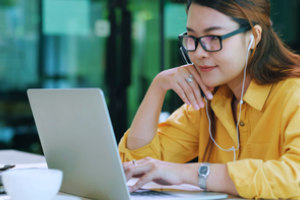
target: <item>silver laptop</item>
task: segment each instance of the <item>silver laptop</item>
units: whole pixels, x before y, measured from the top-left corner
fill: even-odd
[[[129,193],[118,150],[106,103],[103,92],[99,89],[29,89],[27,92],[40,139],[46,160],[49,168],[61,169],[64,173],[64,178],[61,188],[61,192],[92,199],[99,200],[119,200],[162,199],[218,199],[227,198],[226,194],[207,192],[198,192],[194,194],[187,192],[146,192],[142,191],[135,193]]]

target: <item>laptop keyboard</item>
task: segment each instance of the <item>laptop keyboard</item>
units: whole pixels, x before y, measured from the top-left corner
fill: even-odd
[[[131,193],[130,192],[131,196],[136,197],[141,197],[145,198],[148,197],[152,199],[166,197],[178,197],[178,196],[164,192],[148,190],[144,189],[140,189],[135,192]]]

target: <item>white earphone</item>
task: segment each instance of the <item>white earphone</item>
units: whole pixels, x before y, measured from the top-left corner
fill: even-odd
[[[236,149],[233,145],[231,148],[225,149],[219,146],[212,136],[211,129],[211,121],[208,112],[207,100],[206,97],[204,98],[206,102],[206,113],[208,118],[209,124],[209,131],[210,137],[216,146],[220,149],[228,152],[233,151],[234,157],[234,162],[236,159],[236,155],[235,151],[239,150],[240,145],[239,136],[239,131],[238,127],[240,120],[241,116],[242,104],[244,103],[242,99],[242,98],[244,94],[244,88],[246,76],[246,71],[248,63],[248,58],[249,52],[254,41],[254,36],[255,35],[251,34],[251,38],[250,43],[247,50],[246,63],[244,71],[243,87],[242,88],[241,98],[239,106],[240,107],[239,111],[239,115],[238,120],[236,126],[237,131],[237,135],[238,145]]]
[[[254,40],[254,36],[255,35],[251,34],[251,40],[248,48],[248,52],[250,50]]]

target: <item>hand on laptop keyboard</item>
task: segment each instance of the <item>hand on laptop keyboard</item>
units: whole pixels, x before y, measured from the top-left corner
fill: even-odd
[[[129,187],[130,193],[135,191],[147,183],[152,181],[158,184],[163,185],[179,185],[185,183],[185,174],[186,164],[180,164],[167,162],[154,159],[149,157],[147,158],[136,161],[129,162],[123,163],[123,167],[126,177],[127,181],[133,178],[140,178],[135,185]]]

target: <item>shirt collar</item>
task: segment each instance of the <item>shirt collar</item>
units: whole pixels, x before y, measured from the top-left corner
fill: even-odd
[[[258,110],[261,111],[268,97],[271,90],[273,84],[261,85],[257,84],[254,80],[252,80],[243,98],[243,100],[247,102],[249,105]]]
[[[254,80],[252,80],[243,98],[243,101],[247,102],[249,105],[258,110],[261,111],[266,101],[272,87],[272,84],[262,85],[257,84]],[[225,106],[225,100],[228,99],[232,99],[233,95],[232,91],[230,89],[227,85],[222,85],[217,90],[211,103],[212,106]]]

